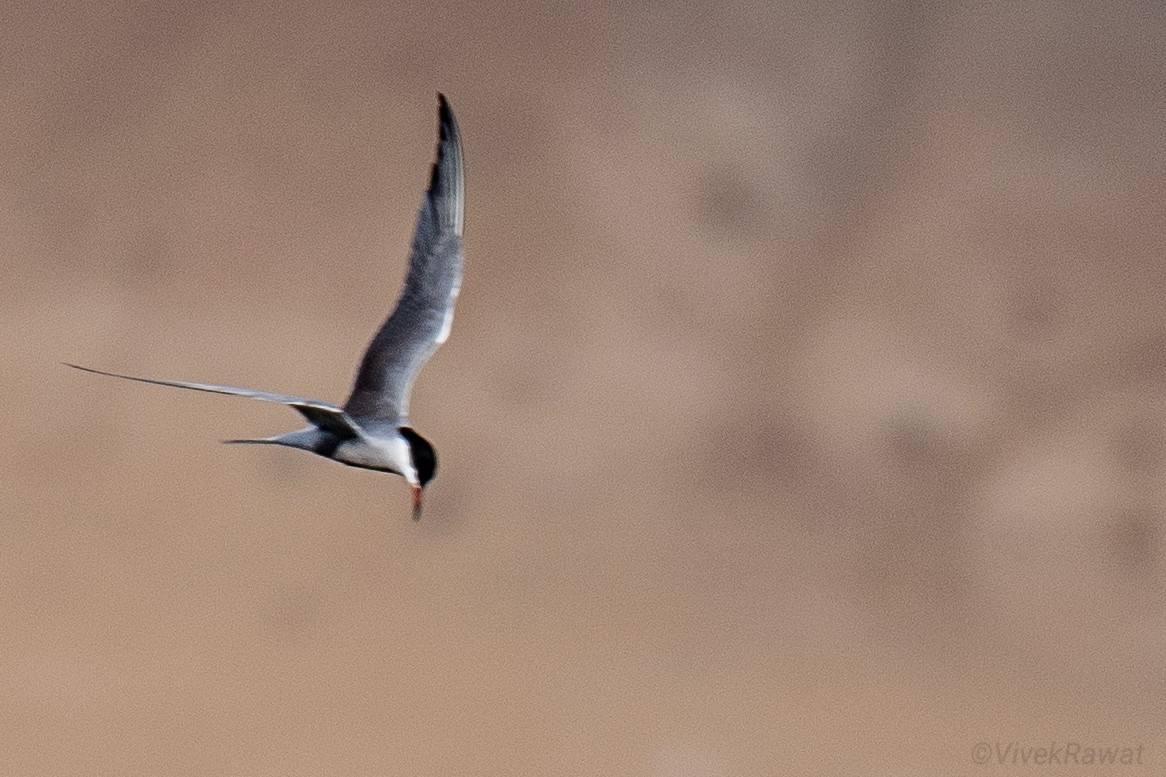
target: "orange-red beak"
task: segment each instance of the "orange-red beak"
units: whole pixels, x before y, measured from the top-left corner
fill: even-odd
[[[413,509],[412,517],[415,521],[419,520],[421,516],[423,493],[422,487],[418,485],[412,485]]]

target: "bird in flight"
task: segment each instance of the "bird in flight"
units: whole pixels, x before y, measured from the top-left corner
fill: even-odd
[[[308,451],[350,466],[402,475],[412,489],[413,519],[420,519],[424,490],[436,474],[437,457],[433,445],[413,429],[408,420],[408,406],[412,385],[422,367],[449,335],[462,276],[463,246],[464,179],[461,141],[454,115],[444,95],[438,94],[439,139],[427,189],[418,214],[405,284],[395,307],[367,347],[356,374],[352,392],[343,407],[306,398],[215,384],[146,378],[107,372],[72,364],[66,365],[88,372],[142,382],[244,397],[291,406],[307,419],[309,427],[267,438],[227,440],[231,443],[280,445]]]

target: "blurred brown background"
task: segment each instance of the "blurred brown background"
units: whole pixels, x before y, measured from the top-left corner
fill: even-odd
[[[50,2],[7,2],[0,14],[0,363],[6,407],[0,508],[0,770],[9,775],[1019,775],[1059,769],[972,763],[977,742],[1143,746],[1143,774],[1166,774],[1166,548],[1166,333],[1163,184],[1166,180],[1166,11],[1160,2],[1011,4],[720,3],[504,4]],[[289,451],[223,448],[217,440],[293,429],[299,418],[284,408],[113,381],[63,369],[62,360],[159,377],[203,379],[342,400],[362,349],[395,298],[434,143],[435,91],[449,94],[467,142],[467,272],[453,335],[417,383],[412,416],[442,456],[423,522],[411,522],[405,484]]]

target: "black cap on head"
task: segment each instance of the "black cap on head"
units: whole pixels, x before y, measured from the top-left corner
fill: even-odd
[[[424,488],[436,475],[437,465],[437,458],[435,449],[428,441],[417,433],[410,427],[400,427],[399,431],[409,445],[413,462],[420,485]]]

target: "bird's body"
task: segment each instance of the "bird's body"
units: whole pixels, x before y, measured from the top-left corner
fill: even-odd
[[[308,426],[298,430],[268,438],[229,440],[228,444],[273,444],[305,450],[353,467],[402,475],[411,483],[417,483],[421,479],[414,464],[408,440],[396,426],[380,430],[358,428],[354,436],[343,436],[329,430],[314,426]]]
[[[448,337],[461,281],[463,257],[462,244],[464,197],[464,177],[460,136],[452,111],[443,95],[439,95],[439,139],[428,187],[419,212],[404,287],[394,309],[370,343],[359,366],[351,395],[343,407],[300,397],[215,384],[142,378],[69,365],[90,372],[154,384],[247,397],[291,406],[307,419],[310,426],[273,437],[227,441],[233,443],[277,445],[305,450],[350,466],[402,475],[413,489],[414,519],[419,517],[423,490],[436,473],[436,454],[432,445],[409,426],[408,404],[413,382],[426,361]]]

